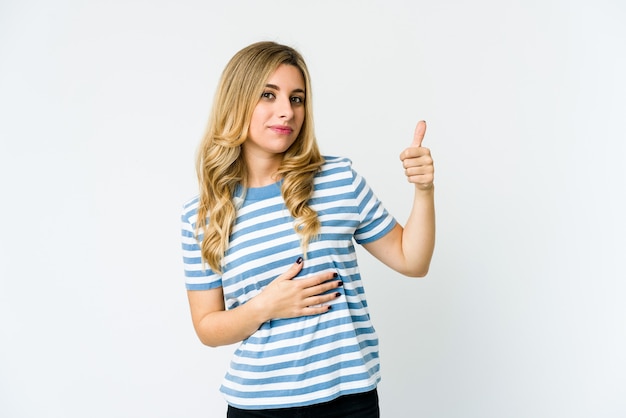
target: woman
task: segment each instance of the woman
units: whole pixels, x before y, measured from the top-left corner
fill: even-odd
[[[200,145],[197,161],[200,195],[183,206],[182,229],[186,283],[193,324],[200,340],[209,347],[239,343],[220,389],[228,402],[228,417],[379,417],[376,387],[380,379],[377,337],[371,323],[352,240],[356,241],[387,266],[407,276],[426,276],[433,252],[435,232],[433,165],[429,150],[421,146],[426,123],[417,123],[413,144],[400,155],[408,181],[415,184],[413,208],[404,228],[388,213],[346,158],[321,157],[314,134],[309,73],[300,53],[289,47],[271,42],[259,42],[242,49],[228,63],[222,75],[205,136]]]

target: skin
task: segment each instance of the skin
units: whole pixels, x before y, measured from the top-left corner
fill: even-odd
[[[330,308],[326,303],[338,296],[335,292],[325,293],[342,285],[333,272],[326,272],[304,279],[292,280],[301,271],[303,264],[300,258],[286,271],[275,279],[259,294],[246,303],[228,311],[225,308],[222,288],[203,291],[187,291],[194,328],[202,343],[209,346],[220,346],[240,342],[255,332],[263,323],[276,318],[287,318],[326,313]],[[421,146],[427,125],[421,120],[416,127],[412,144],[399,155],[408,181],[414,184],[413,206],[405,226],[397,225],[385,236],[364,246],[371,254],[389,267],[402,274],[413,277],[422,277],[427,274],[434,249],[435,234],[434,187],[434,168],[430,150]],[[283,154],[296,139],[305,117],[303,103],[300,99],[305,97],[303,76],[295,66],[281,65],[269,79],[266,88],[253,113],[248,138],[242,148],[248,168],[250,187],[259,187],[276,182],[275,174],[280,164]],[[292,131],[277,130],[276,126],[288,126]]]
[[[433,160],[429,149],[421,146],[426,130],[426,121],[419,121],[416,127],[412,144],[401,153],[400,157],[408,181],[414,184],[414,194],[412,208],[405,226],[396,225],[393,230],[383,237],[371,243],[365,244],[364,248],[387,266],[404,275],[411,277],[423,277],[427,274],[434,250],[435,238],[434,179],[434,169]]]
[[[249,129],[248,138],[241,148],[250,174],[248,179],[250,187],[259,187],[271,184],[277,181],[274,175],[281,163],[283,154],[297,139],[305,117],[305,84],[303,76],[297,67],[283,64],[279,66],[267,82],[263,93],[253,112]],[[280,131],[284,127],[288,132]]]

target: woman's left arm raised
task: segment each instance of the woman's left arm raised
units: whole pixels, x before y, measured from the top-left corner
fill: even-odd
[[[434,176],[434,165],[429,149],[421,146],[426,130],[426,125],[425,121],[419,121],[416,127],[412,144],[402,152],[400,156],[408,181],[414,185],[413,205],[408,219],[404,227],[398,224],[382,238],[364,245],[365,249],[389,267],[404,275],[414,277],[424,277],[428,272],[434,249],[435,241]]]

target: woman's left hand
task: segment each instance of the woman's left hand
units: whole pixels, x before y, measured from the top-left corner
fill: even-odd
[[[426,129],[426,125],[425,121],[419,121],[415,129],[413,143],[400,154],[400,159],[405,170],[405,174],[409,182],[415,184],[418,189],[427,190],[433,188],[434,174],[434,167],[429,148],[422,147],[422,143]]]

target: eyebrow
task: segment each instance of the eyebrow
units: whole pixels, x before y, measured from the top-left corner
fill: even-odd
[[[271,84],[266,84],[266,87],[272,89],[280,91],[280,89],[277,85]],[[294,89],[291,93],[305,93],[305,91],[304,89],[296,88],[298,89]]]

